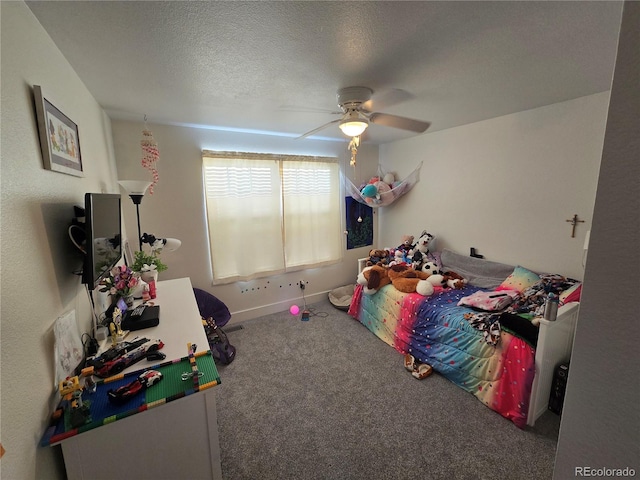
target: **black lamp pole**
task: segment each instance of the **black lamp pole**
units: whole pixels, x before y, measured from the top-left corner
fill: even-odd
[[[139,207],[140,204],[144,195],[140,194],[131,194],[130,197],[136,206],[137,222],[138,234],[139,246],[139,250],[142,251],[142,242],[140,222]]]

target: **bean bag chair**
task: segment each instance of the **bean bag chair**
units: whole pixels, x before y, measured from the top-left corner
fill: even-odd
[[[213,295],[208,292],[197,288],[193,288],[194,293],[200,314],[202,318],[206,319],[210,317],[215,321],[216,326],[221,327],[225,325],[230,320],[231,316],[229,309],[223,302]]]

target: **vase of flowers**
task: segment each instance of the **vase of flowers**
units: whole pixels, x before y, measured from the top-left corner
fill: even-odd
[[[168,267],[160,260],[158,251],[154,249],[150,254],[143,251],[135,251],[135,260],[132,266],[133,271],[139,272],[141,280],[148,284],[149,298],[156,298],[156,283],[158,279],[158,273],[166,270]]]
[[[112,303],[116,303],[121,297],[129,307],[133,307],[133,292],[139,282],[139,276],[130,268],[125,265],[113,267],[108,275],[100,282],[100,287],[99,291],[108,293],[112,298]]]
[[[140,279],[149,284],[152,282],[157,282],[158,278],[158,271],[156,265],[152,264],[144,264],[140,272]]]
[[[158,273],[167,270],[168,267],[160,260],[159,256],[156,252],[148,253],[141,251],[135,251],[135,260],[131,268],[135,271],[140,273],[142,280],[148,283],[152,281],[157,281]]]

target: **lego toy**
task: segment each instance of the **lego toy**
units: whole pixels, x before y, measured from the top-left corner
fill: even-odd
[[[160,381],[163,377],[161,372],[154,370],[147,370],[140,374],[136,379],[129,383],[114,390],[109,390],[107,393],[109,401],[117,404],[121,404],[126,402],[141,392]]]
[[[68,377],[59,383],[59,390],[62,400],[59,409],[53,414],[56,418],[62,415],[66,412],[68,416],[69,424],[74,428],[79,427],[91,421],[89,402],[83,402],[82,396],[83,388],[80,384],[79,377]]]

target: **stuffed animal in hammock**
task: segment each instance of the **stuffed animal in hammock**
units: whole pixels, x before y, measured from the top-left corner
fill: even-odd
[[[363,286],[363,293],[369,295],[373,295],[382,287],[391,283],[391,281],[388,275],[388,268],[383,266],[373,265],[374,266],[365,267],[358,276],[356,283]]]

